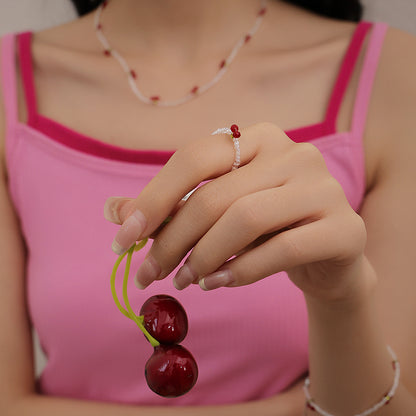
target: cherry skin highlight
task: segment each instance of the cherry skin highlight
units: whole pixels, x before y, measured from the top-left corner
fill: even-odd
[[[186,336],[188,329],[188,321],[186,313],[183,307],[176,299],[171,296],[162,294],[150,297],[141,307],[140,314],[144,319],[143,323],[147,331],[157,340],[162,344],[168,345],[179,344]]]
[[[169,398],[177,397],[185,394],[193,387],[197,380],[198,374],[198,368],[195,360],[189,351],[180,345],[161,345],[154,348],[154,352],[147,362],[145,368],[145,375],[147,383],[152,391],[161,396]]]

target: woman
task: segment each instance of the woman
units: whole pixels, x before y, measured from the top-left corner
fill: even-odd
[[[2,251],[4,270],[1,280],[2,303],[1,409],[5,414],[150,415],[169,414],[272,415],[326,414],[339,415],[363,414],[367,410],[385,416],[415,413],[416,379],[412,347],[415,343],[413,262],[415,197],[413,189],[415,147],[413,114],[416,101],[414,37],[381,25],[358,24],[323,17],[289,3],[270,1],[266,7],[258,0],[194,2],[182,0],[162,4],[145,0],[115,0],[72,23],[35,34],[21,34],[14,43],[10,36],[2,40],[3,117]],[[176,399],[162,399],[148,390],[142,373],[151,349],[132,323],[118,313],[112,301],[107,279],[115,259],[109,252],[110,245],[119,254],[147,235],[155,237],[151,250],[135,253],[136,283],[145,292],[129,288],[131,303],[138,307],[155,293],[171,293],[183,303],[191,321],[185,344],[197,359],[200,372],[198,383],[189,393]],[[29,318],[37,330],[49,362],[34,389]],[[210,136],[215,129],[239,124],[240,167],[230,171],[239,154],[228,134]],[[335,17],[359,19],[358,6],[347,6],[339,16],[315,5]],[[313,399],[305,402],[300,383],[309,371]],[[181,199],[201,182],[211,179],[183,203]],[[15,80],[13,45],[18,48],[18,76]],[[388,352],[387,343],[399,357],[401,368]],[[115,194],[105,205],[106,222],[99,216],[106,198]],[[168,215],[174,218],[162,229],[158,228]],[[232,49],[239,39],[243,47]]]

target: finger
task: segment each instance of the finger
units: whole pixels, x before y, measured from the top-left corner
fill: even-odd
[[[244,196],[231,205],[227,210],[199,241],[193,249],[185,264],[178,272],[174,279],[174,283],[177,288],[183,289],[200,276],[204,276],[212,273],[222,266],[226,261],[263,235],[273,233],[299,221],[308,222],[315,221],[322,217],[322,202],[320,197],[313,192],[312,188],[306,189],[298,185],[286,185],[281,187],[264,190]]]
[[[230,171],[234,158],[234,152],[232,140],[226,135],[219,135],[195,141],[177,151],[162,169],[143,190],[133,203],[129,204],[129,212],[118,210],[118,215],[123,224],[115,238],[115,244],[118,254],[126,250],[138,239],[150,235],[163,221],[169,214],[178,202],[190,191],[205,180],[215,178]],[[292,143],[282,131],[272,124],[262,123],[243,130],[240,140],[241,158],[241,165],[247,164],[258,154],[259,148],[269,146],[278,151]]]
[[[139,287],[147,287],[153,280],[165,278],[183,259],[189,251],[225,212],[227,208],[240,198],[258,191],[277,187],[286,181],[286,169],[279,171],[279,161],[277,157],[274,168],[267,172],[258,166],[261,162],[254,161],[247,165],[201,186],[190,198],[176,214],[171,221],[158,235],[136,275],[136,282]],[[192,278],[188,274],[188,280]]]
[[[132,215],[128,217],[126,213],[130,212],[135,200],[133,198],[115,197],[109,197],[105,203],[104,208],[104,216],[106,220],[122,226],[119,233],[119,238],[113,241],[112,246],[113,251],[119,254],[124,253],[128,247],[132,246],[131,240],[135,234],[138,227],[143,228],[146,220],[140,211],[134,211]],[[155,238],[157,235],[172,218],[184,203],[184,201],[180,201],[173,209],[169,216],[167,216],[160,226],[148,237]],[[127,221],[122,222],[121,217],[127,217]]]
[[[365,232],[358,215],[350,217],[348,221],[340,221],[339,216],[334,215],[281,233],[254,249],[229,261],[218,271],[206,276],[199,282],[202,289],[210,290],[225,286],[241,286],[253,283],[261,279],[281,271],[287,271],[297,266],[332,259],[342,259],[363,247],[356,241],[362,241],[361,233]],[[332,280],[332,284],[336,281]]]
[[[295,187],[293,193],[303,196],[293,206],[314,208],[308,201],[312,197],[316,201],[322,202],[326,198],[319,198],[318,191],[322,194],[326,191],[327,180],[322,180],[322,175],[326,173],[326,169],[315,169],[315,159],[310,157],[305,148],[297,146],[296,152],[291,151],[269,154],[266,160],[264,155],[260,155],[247,165],[212,181],[199,188],[163,231],[155,240],[143,263],[136,274],[136,282],[138,287],[144,288],[157,279],[163,279],[179,264],[190,250],[223,214],[230,205],[240,198],[258,191],[279,187],[293,177],[293,159],[302,160],[302,165],[305,170],[309,164],[314,172],[303,179],[303,189],[297,191]],[[197,273],[187,262],[186,266],[181,270],[183,282],[174,280],[180,289],[192,281]],[[244,208],[243,218],[249,212],[255,211],[261,213],[263,208],[259,200],[255,202],[257,209]],[[227,250],[222,250],[221,239],[211,243],[224,254]],[[270,200],[265,202],[269,207],[273,206],[274,201]],[[282,201],[291,200],[289,196],[282,197]],[[269,230],[261,229],[260,233],[269,233]],[[236,225],[237,231],[242,228]],[[241,239],[241,243],[245,243],[245,239]],[[269,220],[266,215],[263,220]],[[274,219],[270,217],[271,225]],[[230,256],[237,253],[233,251]],[[208,272],[214,271],[218,266]]]
[[[170,223],[175,216],[178,211],[182,208],[186,201],[183,198],[175,207],[168,217],[167,217],[157,229],[151,233],[149,237],[152,239],[158,238],[157,237],[167,224]]]
[[[123,211],[128,212],[130,209],[130,205],[134,200],[133,198],[119,197],[111,197],[106,200],[104,207],[104,218],[109,221],[116,224],[121,225],[123,221],[121,218],[125,218],[122,214]]]

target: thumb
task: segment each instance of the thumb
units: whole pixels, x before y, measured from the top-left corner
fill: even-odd
[[[144,216],[135,206],[135,199],[122,197],[109,197],[104,205],[104,217],[109,221],[121,226],[114,239],[112,245],[112,249],[116,254],[121,255],[128,250],[131,245],[135,242],[137,238],[144,231],[146,224],[146,220]]]
[[[116,224],[121,225],[128,216],[128,215],[133,209],[133,204],[134,198],[118,197],[111,197],[106,200],[104,207],[104,218],[109,221]]]

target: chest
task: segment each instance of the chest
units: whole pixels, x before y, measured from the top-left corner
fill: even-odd
[[[294,53],[270,54],[263,56],[242,56],[235,60],[221,79],[209,90],[183,105],[172,107],[162,107],[144,104],[134,95],[122,70],[110,59],[91,57],[84,62],[81,57],[78,66],[84,69],[82,73],[71,69],[74,64],[63,65],[67,69],[60,72],[39,55],[34,74],[34,83],[37,100],[38,112],[76,131],[110,144],[137,149],[164,149],[173,150],[192,140],[209,134],[216,128],[236,123],[243,127],[263,121],[270,121],[287,130],[306,126],[323,121],[342,58],[342,53],[335,57],[333,47],[304,54]],[[167,68],[152,71],[144,69],[144,76],[137,79],[137,86],[147,96],[158,95],[169,100],[183,97],[192,86],[209,82],[216,73],[215,68],[208,66],[197,71],[180,71]],[[349,126],[348,111],[340,114],[340,125],[347,130]],[[352,96],[348,104],[352,105]]]

